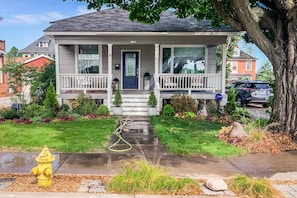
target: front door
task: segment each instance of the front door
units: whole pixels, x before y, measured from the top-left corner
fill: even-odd
[[[138,89],[138,77],[139,59],[139,52],[123,52],[123,89]]]

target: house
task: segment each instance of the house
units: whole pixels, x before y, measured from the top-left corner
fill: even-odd
[[[36,68],[37,71],[39,71],[46,65],[50,64],[52,60],[54,59],[45,55],[39,55],[39,56],[31,58],[32,57],[14,57],[12,61],[16,63],[21,64],[24,66],[33,67],[31,68]],[[23,93],[26,100],[29,100],[30,98],[30,85],[26,85],[21,88],[18,88],[18,92],[21,93]],[[12,96],[12,92],[9,88],[8,83],[8,78],[6,75],[5,89],[2,90],[2,94],[5,96]],[[5,64],[9,61],[6,57],[4,63]]]
[[[234,50],[233,57],[227,60],[227,64],[231,64],[230,65],[231,72],[229,77],[229,81],[232,81],[241,79],[252,80],[256,80],[256,58],[255,58],[239,49],[237,46]]]
[[[1,69],[2,69],[4,65],[5,51],[5,42],[4,40],[0,40],[0,99],[1,97],[5,97],[9,96],[8,89],[8,85],[6,83],[6,77],[4,73]]]
[[[117,87],[121,91],[123,100],[123,114],[143,115],[148,108],[146,104],[150,91],[154,91],[158,100],[157,110],[161,110],[163,102],[177,92],[189,95],[195,99],[214,99],[217,93],[221,93],[223,97],[223,105],[227,99],[225,93],[226,49],[228,38],[238,33],[229,27],[213,27],[210,22],[205,20],[198,22],[193,18],[180,19],[175,16],[173,12],[169,11],[162,13],[160,21],[152,25],[129,21],[129,13],[119,8],[113,8],[52,22],[48,28],[44,30],[45,34],[55,39],[55,47],[57,90],[57,97],[62,100],[75,99],[79,93],[87,93],[94,99],[101,100],[111,109],[114,96],[113,87]],[[216,49],[218,45],[222,45],[223,52],[222,71],[216,73]]]
[[[21,52],[23,57],[36,57],[41,55],[45,55],[49,57],[54,58],[55,50],[55,40],[47,36],[43,36],[41,37],[20,51]]]

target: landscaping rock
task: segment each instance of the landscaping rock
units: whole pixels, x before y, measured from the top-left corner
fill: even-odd
[[[206,187],[213,191],[224,191],[228,189],[228,187],[226,183],[223,179],[215,178],[209,178],[211,179],[207,179],[206,184],[205,182]]]
[[[106,192],[105,188],[101,183],[101,181],[97,180],[84,180],[78,190],[78,192],[82,192],[97,193],[102,193]]]
[[[242,126],[239,122],[234,122],[232,126],[233,126],[231,132],[229,133],[229,137],[232,138],[236,138],[234,137],[241,138],[248,136],[248,135],[244,130]]]

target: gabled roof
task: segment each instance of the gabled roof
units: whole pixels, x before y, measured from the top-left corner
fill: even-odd
[[[213,27],[209,21],[204,20],[197,22],[196,18],[191,17],[183,19],[177,18],[174,13],[170,11],[166,11],[161,14],[160,21],[153,24],[145,24],[138,22],[132,22],[129,18],[129,12],[118,8],[114,8],[112,9],[108,9],[97,12],[86,14],[65,19],[57,21],[51,23],[50,27],[49,27],[43,31],[48,32],[235,32],[237,31],[227,26],[219,27]]]
[[[54,53],[55,51],[55,40],[52,38],[48,36],[44,35],[32,43],[28,46],[21,50],[19,51],[22,53],[36,53],[45,54]],[[38,47],[38,43],[40,42],[46,42],[48,43],[48,47]]]
[[[232,58],[232,60],[236,59],[237,61],[237,59],[248,60],[256,60],[256,58],[248,54],[241,50],[240,51],[240,55],[238,56],[234,56],[231,58],[228,59],[231,60]]]

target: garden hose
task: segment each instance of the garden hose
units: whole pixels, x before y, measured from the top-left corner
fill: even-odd
[[[109,150],[115,152],[123,152],[128,151],[132,149],[132,145],[123,138],[121,134],[124,126],[133,121],[129,119],[129,117],[125,118],[127,119],[123,119],[121,118],[119,122],[121,124],[115,129],[116,130],[112,133],[118,137],[118,140],[109,147]],[[128,148],[122,149],[114,149],[114,147],[121,141],[123,141],[127,146],[128,144]]]

